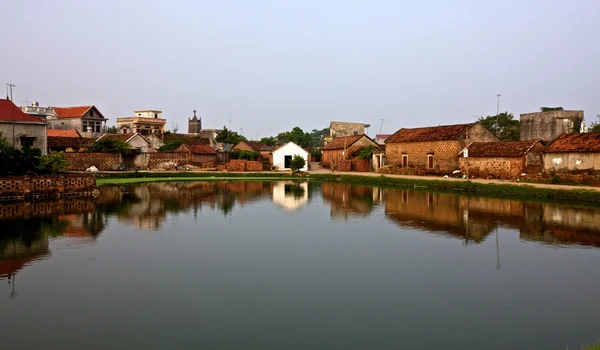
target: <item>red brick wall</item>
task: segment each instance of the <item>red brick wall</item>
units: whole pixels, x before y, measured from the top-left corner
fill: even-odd
[[[420,142],[398,143],[387,143],[385,148],[387,164],[396,164],[400,165],[402,162],[402,155],[405,154],[408,156],[408,167],[421,169],[425,169],[429,172],[438,173],[450,173],[458,168],[458,154],[463,147],[460,141],[439,141],[435,142]],[[428,154],[434,154],[434,165],[433,169],[429,169],[427,165],[427,158]]]
[[[353,161],[353,170],[359,172],[370,172],[371,170],[371,165],[370,160],[366,159],[362,159],[364,160],[357,160]]]
[[[256,161],[247,161],[246,164],[246,170],[249,171],[262,171],[263,169],[263,167],[262,162]]]
[[[84,171],[93,165],[102,171],[108,171],[117,170],[122,161],[120,154],[110,153],[64,153],[64,156],[68,163],[67,171]]]
[[[337,170],[340,171],[351,171],[352,169],[352,161],[348,160],[341,160],[338,162],[338,166]]]
[[[230,171],[238,171],[238,172],[247,170],[246,169],[246,160],[230,160],[226,165],[227,170]]]
[[[482,178],[486,178],[490,177],[494,178],[515,179],[520,177],[521,173],[525,172],[525,157],[503,158],[476,158],[470,157],[468,158],[460,157],[460,170],[464,173],[466,173],[468,160],[469,173],[470,177]]]

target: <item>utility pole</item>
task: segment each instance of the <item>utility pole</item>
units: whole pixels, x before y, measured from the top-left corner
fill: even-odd
[[[386,119],[381,119],[380,134],[382,133],[383,124],[385,120]]]
[[[231,130],[231,123],[232,119],[229,119],[228,129]]]
[[[502,96],[501,94],[497,94],[497,115],[496,113],[497,118],[496,129],[496,133],[498,133],[499,129],[499,115],[500,97]]]
[[[15,117],[13,109],[11,109],[12,121],[12,146],[14,147],[16,146],[15,137]],[[10,83],[6,83],[7,89],[8,90],[10,91],[10,97],[11,103],[13,100],[13,90],[16,86],[15,85]],[[8,97],[8,92],[7,94],[7,99]]]

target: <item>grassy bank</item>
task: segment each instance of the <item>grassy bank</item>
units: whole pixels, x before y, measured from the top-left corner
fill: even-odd
[[[184,172],[162,173],[151,173],[140,172],[136,173],[102,174],[97,177],[97,185],[120,184],[129,184],[149,182],[184,181],[214,181],[218,180],[259,181],[294,180],[310,180],[314,182],[335,182],[397,188],[416,189],[432,191],[459,192],[484,196],[561,201],[571,201],[600,203],[600,192],[575,188],[571,189],[554,189],[536,187],[533,185],[491,184],[463,181],[451,181],[432,178],[415,179],[395,178],[380,176],[343,175],[331,174],[312,174],[308,176],[294,176],[290,174],[274,173],[208,173],[188,173]]]

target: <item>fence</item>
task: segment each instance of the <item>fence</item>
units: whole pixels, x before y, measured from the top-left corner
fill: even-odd
[[[5,199],[15,199],[33,197],[53,197],[72,196],[90,194],[96,189],[96,181],[94,176],[85,174],[79,175],[66,175],[48,176],[32,177],[28,176],[18,177],[0,177],[0,198]]]

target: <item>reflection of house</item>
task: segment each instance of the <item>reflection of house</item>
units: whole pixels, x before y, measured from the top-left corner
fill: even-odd
[[[321,190],[324,201],[329,202],[331,210],[330,214],[332,219],[347,219],[350,217],[363,217],[369,215],[373,210],[375,206],[381,199],[382,190],[376,187],[356,185],[351,185],[340,183],[322,183]]]
[[[35,241],[26,243],[19,240],[10,240],[4,245],[0,245],[0,280],[6,278],[11,278],[20,270],[26,267],[36,261],[43,259],[50,254],[48,236],[45,234],[41,234]]]
[[[299,183],[287,182],[278,182],[274,184],[272,194],[273,198],[273,202],[281,206],[288,211],[294,211],[304,206],[308,201],[308,182]]]
[[[294,155],[299,155],[304,158],[305,164],[301,171],[307,171],[308,169],[309,156],[308,152],[293,142],[289,142],[277,148],[273,152],[273,166],[277,168],[277,170],[290,170],[290,164],[292,159]]]
[[[329,166],[333,163],[335,163],[343,159],[350,159],[356,156],[358,152],[362,149],[372,146],[379,150],[381,148],[373,140],[366,135],[359,135],[355,136],[351,136],[336,138],[321,148],[322,152],[321,166]]]
[[[156,152],[149,140],[140,134],[136,133],[134,134],[105,134],[96,140],[96,142],[106,139],[119,139],[130,145],[132,150],[136,150],[142,152]]]
[[[589,171],[596,171],[600,170],[600,133],[583,133],[579,134],[565,134],[560,136],[543,150],[543,156],[544,170],[550,172]]]
[[[520,177],[522,173],[539,173],[542,167],[541,150],[545,147],[540,140],[532,140],[528,141],[475,142],[469,144],[466,148],[460,152],[459,163],[460,169],[464,174],[468,171],[470,176],[487,178],[490,177],[507,179]]]
[[[458,168],[458,154],[466,145],[466,141],[475,142],[485,142],[500,141],[497,137],[485,128],[480,122],[475,123],[439,126],[408,129],[401,129],[385,140],[387,163],[396,164],[406,167],[425,169],[430,172],[439,173],[450,173]]]
[[[190,161],[192,164],[199,165],[215,164],[217,160],[217,153],[214,149],[207,145],[186,145],[182,145],[173,152],[178,153],[186,153],[190,154]]]
[[[45,122],[31,115],[25,113],[10,100],[0,99],[0,131],[1,137],[5,138],[9,144],[19,148],[27,146],[38,148],[42,151],[42,154],[46,154],[47,148],[47,127]]]
[[[116,119],[117,129],[119,134],[126,134],[139,133],[143,135],[149,135],[155,133],[162,134],[165,130],[166,119],[162,119],[162,111],[156,110],[136,110],[133,117],[124,117]]]
[[[105,128],[107,119],[102,114],[94,105],[89,106],[63,107],[52,107],[57,117],[48,117],[49,129],[64,129],[62,130],[74,129],[78,131],[82,136],[87,137],[95,138],[99,137]]]

